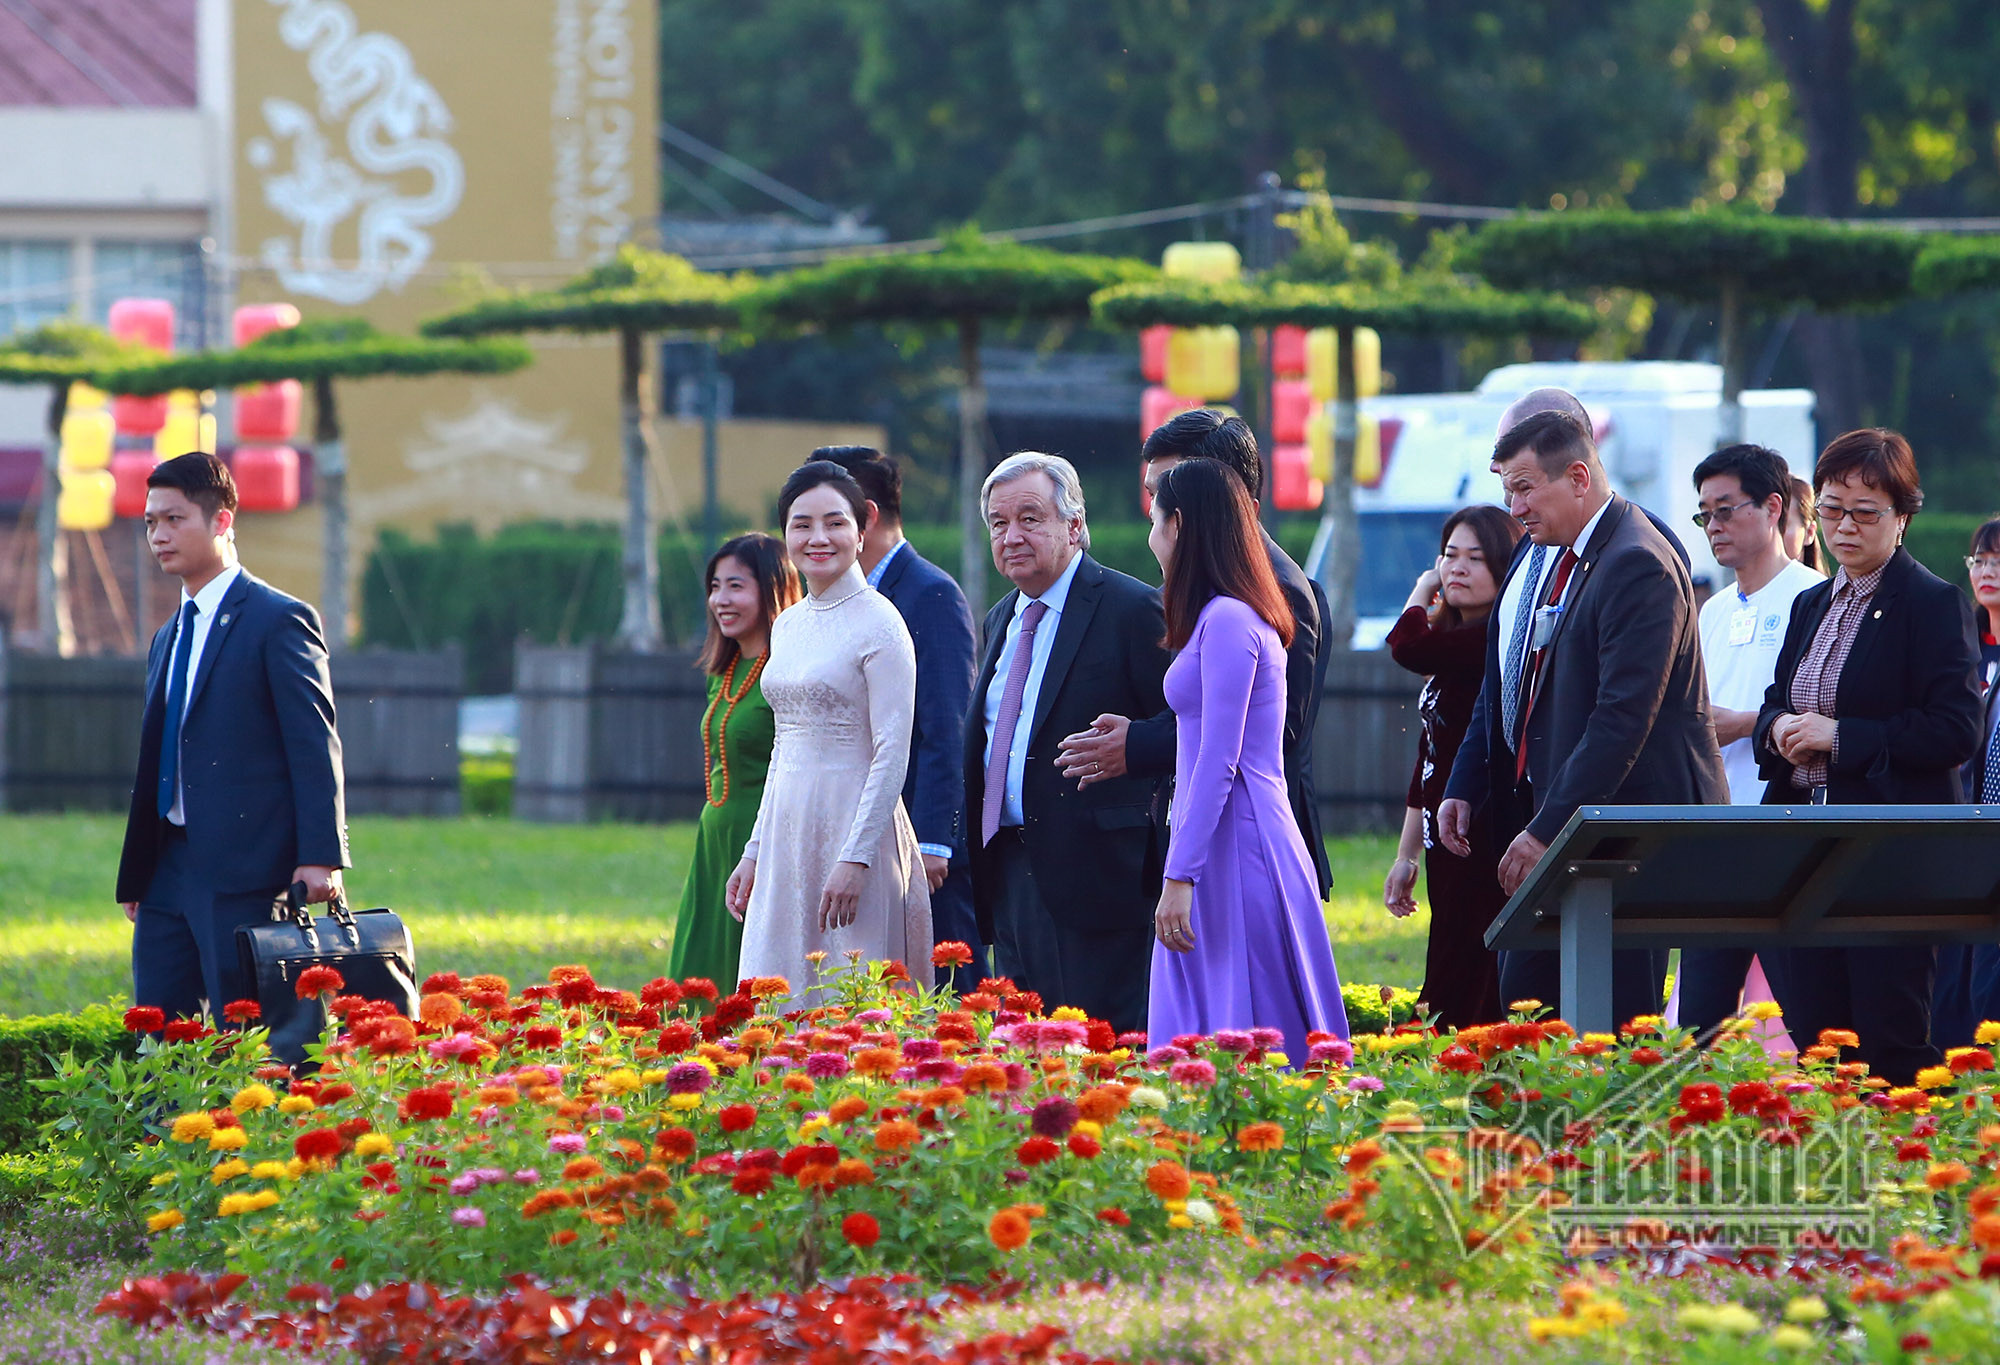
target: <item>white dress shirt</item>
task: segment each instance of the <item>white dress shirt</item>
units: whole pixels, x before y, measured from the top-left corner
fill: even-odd
[[[1010,737],[1004,796],[1000,825],[1024,825],[1022,792],[1030,735],[1043,677],[1073,580],[1084,554],[1078,550],[1060,576],[1038,599],[1019,594],[984,700],[985,762],[991,767],[995,741],[994,730],[1020,630],[1021,618],[1031,601],[1040,600],[1046,609],[1036,628],[1030,660],[1014,734]]]
[[[189,664],[181,705],[183,734],[185,730],[187,699],[193,695],[194,686],[211,626],[216,620],[222,600],[241,574],[241,565],[230,565],[190,598],[184,586],[180,610],[184,612],[186,603],[192,599],[197,609],[191,630]],[[169,823],[184,827],[186,822],[181,782],[184,766],[177,754],[175,800],[167,816]],[[168,681],[171,685],[173,661],[178,647],[179,619],[177,615],[174,637],[169,641],[167,660]]]
[[[1579,558],[1611,504],[1609,498],[1581,529],[1573,547],[1550,545],[1544,557],[1540,576],[1530,575],[1527,565],[1507,583],[1498,605],[1502,633],[1500,639],[1503,651],[1507,648],[1524,593],[1532,593],[1534,601],[1539,601],[1543,584],[1559,562],[1563,549],[1568,548]],[[1517,657],[1503,656],[1501,660],[1503,675],[1517,672],[1532,649],[1533,634],[1531,629],[1524,654]],[[1576,588],[1580,577],[1573,569],[1565,586],[1564,603]],[[1535,576],[1533,584],[1527,581]]]

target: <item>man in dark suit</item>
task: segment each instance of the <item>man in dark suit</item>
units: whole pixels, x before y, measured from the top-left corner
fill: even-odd
[[[1636,506],[1613,494],[1588,429],[1565,411],[1540,411],[1517,423],[1496,445],[1492,467],[1502,480],[1510,511],[1527,529],[1492,616],[1485,681],[1440,810],[1440,836],[1448,849],[1464,856],[1473,818],[1489,819],[1504,854],[1499,865],[1500,886],[1512,895],[1580,805],[1727,803],[1728,790],[1710,716],[1691,579],[1675,547]],[[1665,955],[1623,949],[1614,954],[1614,1008],[1621,1019],[1660,1011]],[[1557,999],[1560,966],[1554,952],[1506,952],[1500,965],[1503,999]]]
[[[915,716],[903,799],[917,837],[930,888],[934,941],[962,941],[973,949],[974,962],[956,969],[936,968],[938,985],[951,984],[962,994],[971,992],[986,973],[986,954],[973,909],[964,820],[963,747],[976,667],[974,630],[967,599],[954,578],[922,557],[904,538],[900,499],[902,482],[897,464],[869,446],[838,446],[815,449],[810,458],[841,464],[860,484],[872,508],[860,551],[860,563],[869,583],[894,603],[914,639],[917,662]]]
[[[1313,775],[1313,734],[1333,645],[1320,628],[1329,613],[1324,591],[1265,533],[1263,545],[1296,622],[1296,632],[1287,652],[1284,758],[1290,806],[1315,868],[1322,900],[1331,890],[1331,879]],[[1085,786],[1130,772],[1139,776],[1171,781],[1176,761],[1176,723],[1170,709],[1151,720],[1135,722],[1116,714],[1097,717],[1091,729],[1063,739],[1064,772]],[[1211,409],[1199,409],[1176,416],[1149,435],[1141,451],[1148,497],[1166,471],[1184,459],[1211,458],[1235,471],[1256,503],[1261,497],[1263,471],[1254,435],[1240,418]]]
[[[1025,451],[1000,462],[982,488],[981,504],[997,568],[1016,586],[985,617],[985,645],[966,734],[964,766],[976,912],[994,952],[996,972],[1041,995],[1048,1009],[1073,1005],[1125,1032],[1143,1029],[1147,1010],[1153,912],[1160,894],[1165,838],[1155,819],[1156,782],[1128,774],[1082,788],[1058,771],[1057,741],[1107,714],[1148,718],[1164,710],[1165,626],[1159,592],[1090,559],[1082,491],[1073,466],[1058,457]]]
[[[247,574],[236,560],[232,528],[238,498],[228,468],[213,455],[194,452],[162,463],[149,477],[145,516],[149,546],[162,569],[184,583],[180,611],[154,637],[150,651],[139,762],[115,893],[133,924],[134,999],[138,1005],[159,1007],[169,1018],[198,1016],[205,1001],[212,1015],[255,991],[238,966],[235,929],[268,918],[273,901],[295,882],[305,882],[310,901],[326,901],[341,888],[340,869],[348,864],[341,760],[325,645],[316,611]]]

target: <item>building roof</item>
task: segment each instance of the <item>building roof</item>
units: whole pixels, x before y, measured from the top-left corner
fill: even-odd
[[[196,0],[0,0],[0,105],[70,108],[184,108],[196,105]]]

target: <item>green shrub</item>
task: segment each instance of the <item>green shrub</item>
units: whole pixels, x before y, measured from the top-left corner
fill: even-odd
[[[108,1005],[96,1004],[76,1014],[0,1018],[0,1154],[35,1152],[39,1147],[40,1124],[55,1117],[48,1097],[29,1082],[54,1075],[51,1059],[72,1051],[80,1061],[136,1055],[136,1037],[123,1029],[121,1012]]]
[[[511,815],[514,778],[514,761],[509,755],[467,756],[461,759],[461,803],[463,814],[470,815],[507,817]]]
[[[1347,984],[1342,987],[1343,1000],[1351,1032],[1357,1034],[1387,1033],[1393,1026],[1410,1022],[1416,1017],[1417,993],[1412,990],[1365,984]]]
[[[1972,535],[1986,519],[1985,515],[1941,512],[1922,512],[1910,521],[1905,543],[1911,554],[1933,572],[1947,581],[1963,587],[1967,585],[1967,574],[1963,561],[1969,552]]]
[[[68,1185],[78,1166],[73,1158],[38,1152],[0,1154],[0,1210],[36,1203],[52,1190]]]

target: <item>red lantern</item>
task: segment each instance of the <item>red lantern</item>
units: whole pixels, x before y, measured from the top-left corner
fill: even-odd
[[[240,446],[234,452],[231,468],[237,487],[240,510],[257,512],[294,510],[299,504],[299,466],[297,452],[288,446]]]
[[[296,306],[288,303],[249,304],[238,308],[233,315],[233,341],[239,349],[271,331],[285,329],[298,326],[302,316]]]
[[[1324,486],[1310,471],[1310,453],[1303,444],[1278,444],[1272,448],[1272,502],[1279,510],[1308,511],[1317,509],[1323,500]]]
[[[1163,386],[1151,385],[1142,392],[1141,437],[1147,436],[1177,414],[1201,407],[1199,400],[1173,394]]]
[[[1304,378],[1308,371],[1306,329],[1292,324],[1284,324],[1273,329],[1271,336],[1271,364],[1273,373],[1282,379]]]
[[[152,436],[161,430],[167,422],[168,405],[165,393],[154,395],[119,395],[112,398],[111,409],[118,434],[132,436]]]
[[[1150,384],[1162,384],[1165,379],[1169,343],[1173,330],[1171,326],[1162,324],[1145,328],[1140,332],[1141,376]]]
[[[1272,430],[1274,442],[1281,444],[1298,444],[1306,441],[1308,424],[1315,406],[1308,383],[1301,378],[1275,380],[1272,385]]]
[[[302,384],[296,380],[284,380],[273,383],[239,387],[234,394],[235,429],[238,442],[284,443],[292,440],[297,433],[302,403]]]
[[[147,479],[159,462],[149,451],[118,451],[113,454],[108,466],[115,485],[113,508],[115,516],[123,518],[138,518],[143,516],[147,497]]]
[[[107,330],[115,339],[141,344],[163,352],[172,351],[175,313],[173,305],[169,300],[150,298],[130,298],[114,301],[109,310]]]

